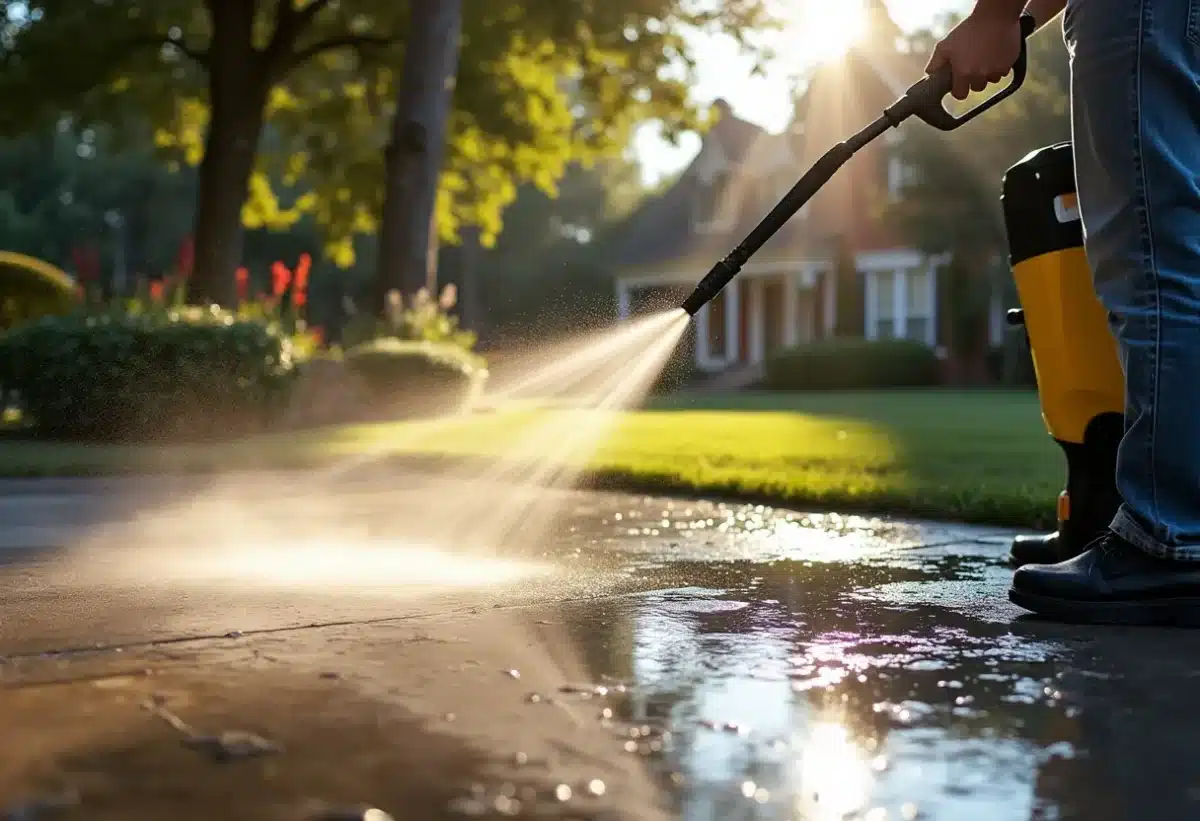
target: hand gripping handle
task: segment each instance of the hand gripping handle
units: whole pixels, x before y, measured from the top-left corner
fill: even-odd
[[[1013,80],[1007,87],[964,114],[956,116],[947,111],[943,104],[945,96],[951,92],[953,87],[953,74],[950,66],[946,66],[935,73],[924,78],[909,88],[901,102],[909,115],[914,115],[933,127],[945,131],[955,130],[996,105],[1019,90],[1026,78],[1028,53],[1027,41],[1037,27],[1032,15],[1025,13],[1020,18],[1022,41],[1021,51],[1013,70]]]

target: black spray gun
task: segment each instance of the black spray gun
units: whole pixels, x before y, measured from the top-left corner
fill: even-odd
[[[953,77],[949,66],[917,82],[896,102],[885,110],[881,117],[845,141],[838,144],[820,158],[747,237],[729,254],[714,266],[683,304],[683,308],[691,317],[715,297],[741,270],[745,263],[861,149],[887,131],[916,116],[931,126],[943,131],[952,131],[980,115],[1017,91],[1025,80],[1027,65],[1027,44],[1023,42],[1020,56],[1013,70],[1013,80],[1007,87],[963,115],[954,116],[944,108],[943,101],[952,89]],[[1020,21],[1023,40],[1027,40],[1035,31],[1036,25],[1031,15],[1023,14]]]

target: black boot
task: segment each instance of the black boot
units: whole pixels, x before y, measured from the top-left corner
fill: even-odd
[[[1101,414],[1091,421],[1082,443],[1058,442],[1066,457],[1067,471],[1066,489],[1060,502],[1058,532],[1036,536],[1018,536],[1013,540],[1009,555],[1009,565],[1020,567],[1029,564],[1053,564],[1073,558],[1083,552],[1092,541],[1106,533],[1120,505],[1115,479],[1117,453],[1124,427],[1123,417],[1118,414]]]
[[[1078,623],[1141,625],[1175,625],[1200,626],[1200,562],[1180,562],[1157,558],[1135,547],[1115,534],[1110,533],[1094,541],[1085,552],[1070,560],[1051,565],[1026,565],[1015,572],[1009,594],[1010,600],[1022,608],[1055,620]]]

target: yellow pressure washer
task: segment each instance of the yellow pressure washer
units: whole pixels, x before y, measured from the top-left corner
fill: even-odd
[[[1017,537],[1010,552],[1014,564],[1066,559],[1082,551],[1086,544],[1108,527],[1120,503],[1115,481],[1117,450],[1124,431],[1124,377],[1107,313],[1098,300],[1084,249],[1082,225],[1077,204],[1072,143],[1067,142],[1034,151],[1010,168],[1004,177],[1002,201],[1012,269],[1021,308],[1008,313],[1009,323],[1025,329],[1033,360],[1042,415],[1049,434],[1064,449],[1067,465],[1067,483],[1058,500],[1058,531],[1041,537]]]
[[[1073,156],[1070,144],[1060,144],[1033,152],[1007,171],[1003,183],[1003,208],[1020,308],[1009,315],[1010,324],[1023,327],[1030,344],[1042,413],[1049,434],[1064,449],[1068,477],[1057,503],[1058,530],[1050,535],[1014,539],[1010,557],[1012,563],[1055,562],[1073,556],[1109,525],[1118,505],[1115,478],[1116,449],[1123,432],[1123,379],[1115,344],[1106,315],[1095,294],[1084,251],[1075,193]],[[692,317],[739,273],[746,262],[865,145],[914,116],[943,132],[957,129],[1016,92],[1023,85],[1027,68],[1027,48],[1024,42],[1009,85],[965,114],[954,116],[942,104],[952,88],[952,75],[948,67],[917,82],[878,119],[825,153],[743,240],[703,278],[681,307]],[[1025,13],[1020,21],[1024,41],[1037,29],[1032,17]]]

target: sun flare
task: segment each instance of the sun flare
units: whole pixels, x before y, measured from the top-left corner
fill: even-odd
[[[799,0],[793,15],[794,22],[791,27],[796,33],[795,46],[801,59],[813,63],[832,60],[842,56],[863,38],[867,28],[867,21],[862,0]]]

